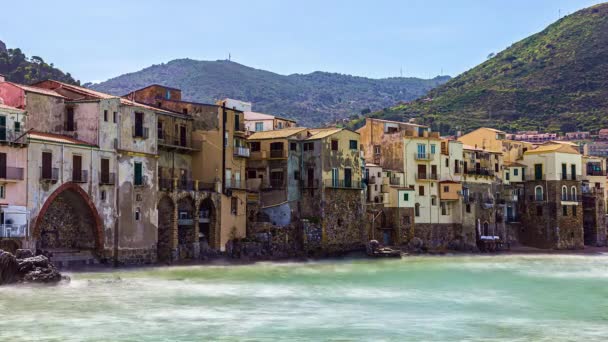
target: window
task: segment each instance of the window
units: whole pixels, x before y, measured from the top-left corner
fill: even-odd
[[[135,186],[139,186],[143,185],[143,167],[141,162],[135,162],[134,165],[134,184]]]
[[[409,199],[409,195],[408,193],[404,193],[403,196],[403,201],[408,201]]]
[[[333,187],[338,187],[339,181],[339,172],[337,168],[332,168],[331,172],[332,184]]]
[[[449,168],[449,158],[446,158],[445,161],[445,167]]]
[[[543,207],[539,205],[537,206],[536,207],[536,215],[539,216],[543,216]]]
[[[443,188],[443,192],[449,192],[449,186],[444,186]]]
[[[415,216],[418,217],[420,216],[420,204],[416,203],[415,208]]]
[[[14,129],[15,133],[17,133],[21,132],[21,122],[17,121],[15,121],[14,124]]]
[[[0,186],[0,197],[1,199],[5,199],[6,197],[6,192],[5,185],[3,184],[1,185]]]
[[[239,119],[240,117],[238,113],[234,113],[234,130],[236,131],[240,131],[240,125]]]
[[[254,152],[260,151],[261,147],[260,142],[251,142],[250,145],[251,151]]]
[[[114,111],[113,114],[113,123],[117,123],[118,117],[118,112]]]
[[[42,179],[49,180],[53,179],[52,158],[52,153],[50,152],[42,152]]]
[[[188,113],[188,109],[187,108],[183,108],[182,111],[182,113],[187,115]]]
[[[571,200],[573,201],[577,201],[577,190],[575,186],[572,186],[571,189]]]
[[[171,94],[170,90],[166,90],[165,94],[165,98],[168,100],[172,99],[171,98]]]
[[[466,211],[467,213],[471,213],[471,205],[467,203],[466,206]]]
[[[564,216],[568,216],[568,206],[564,205],[562,207],[562,215]]]
[[[561,197],[562,201],[566,201],[567,199],[567,188],[564,184],[564,186],[562,186],[561,193]]]
[[[535,187],[535,201],[543,201],[544,198],[543,193],[543,189],[541,185]]]
[[[349,140],[349,148],[352,150],[357,150],[358,148],[358,144],[356,140]]]
[[[314,143],[312,142],[306,142],[308,143],[304,143],[304,151],[314,151]]]
[[[278,122],[277,125],[278,128],[281,129],[283,128],[283,123],[282,122]]]
[[[507,171],[505,174],[505,178],[508,182],[510,179],[510,173]]]
[[[572,164],[571,167],[571,180],[576,180],[576,165]]]
[[[579,206],[572,206],[572,216],[575,217],[577,216],[577,207]]]
[[[255,125],[255,131],[258,132],[263,131],[263,122],[256,122]]]
[[[106,201],[106,191],[104,190],[102,190],[100,194],[101,201]]]
[[[436,197],[434,196],[432,196],[431,201],[431,205],[433,205],[433,206],[437,205],[436,202]]]
[[[293,151],[297,151],[297,143],[293,142],[291,142],[290,145],[290,150]]]
[[[514,168],[513,170],[513,174],[514,176],[518,176],[518,174],[519,168]]]
[[[238,211],[238,198],[234,197],[232,197],[231,200],[231,214],[233,215],[237,215]]]
[[[331,143],[331,150],[333,151],[337,151],[338,149],[338,140],[332,140]]]
[[[144,113],[140,112],[135,112],[135,118],[134,133],[134,137],[144,137],[144,128],[143,124],[144,120]]]
[[[425,195],[425,191],[424,186],[419,186],[419,196],[423,196]]]
[[[448,212],[446,202],[441,202],[440,204],[441,210],[441,214],[445,216],[446,214],[447,216]]]
[[[104,122],[108,122],[108,110],[104,110],[103,114],[104,120]]]
[[[101,184],[109,184],[110,182],[109,160],[110,159],[104,158],[103,157],[100,161],[100,166],[101,170],[100,175],[100,180]]]
[[[294,171],[294,180],[299,180],[300,178],[300,171],[296,171],[298,170]]]
[[[75,126],[74,115],[74,109],[72,108],[67,108],[66,118],[65,125],[65,130],[68,131],[75,131],[76,125]]]
[[[435,144],[431,144],[430,147],[430,152],[431,154],[435,154],[436,152],[436,146]]]
[[[374,145],[374,154],[378,155],[381,154],[381,149],[380,145]]]
[[[543,169],[542,164],[534,164],[534,180],[543,180]]]
[[[494,165],[495,172],[499,172],[499,165],[500,164],[496,163]]]
[[[140,221],[141,217],[141,212],[140,208],[136,208],[135,213],[135,219],[136,221]]]

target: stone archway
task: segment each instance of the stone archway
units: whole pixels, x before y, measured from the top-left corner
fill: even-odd
[[[173,200],[167,196],[163,196],[160,200],[157,207],[158,211],[158,232],[157,249],[158,261],[173,261],[174,239],[174,224],[175,206]]]
[[[215,205],[210,197],[208,197],[201,201],[199,208],[199,225],[201,249],[202,250],[205,244],[212,248],[216,248],[217,242],[216,234],[218,233],[217,224],[217,214]]]
[[[196,242],[195,227],[195,203],[191,196],[184,196],[177,201],[178,213],[178,239],[179,259],[189,259],[194,257],[194,243]]]
[[[34,224],[34,235],[38,240],[38,247],[43,250],[62,249],[91,250],[103,252],[103,225],[95,206],[86,193],[75,183],[65,183],[52,193],[41,208]]]

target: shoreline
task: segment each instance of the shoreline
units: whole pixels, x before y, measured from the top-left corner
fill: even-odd
[[[136,271],[161,267],[166,268],[186,266],[221,266],[223,267],[252,265],[258,263],[281,264],[297,263],[320,262],[345,261],[368,260],[389,260],[391,259],[369,257],[365,253],[357,252],[352,252],[342,256],[311,258],[260,259],[234,259],[227,257],[219,257],[207,260],[189,260],[170,263],[162,263],[139,265],[122,265],[117,267],[104,264],[92,265],[59,269],[64,273],[90,273],[112,271]],[[583,249],[575,250],[554,250],[542,249],[530,247],[518,246],[506,251],[502,251],[493,253],[471,252],[451,251],[431,251],[423,253],[410,254],[404,253],[401,259],[406,259],[410,257],[479,257],[498,256],[502,255],[511,256],[523,255],[525,256],[544,255],[599,256],[608,255],[608,247],[587,247]]]

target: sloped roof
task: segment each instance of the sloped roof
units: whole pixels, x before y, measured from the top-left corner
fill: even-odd
[[[294,127],[292,128],[287,128],[276,130],[262,131],[253,133],[252,135],[248,137],[248,140],[257,140],[274,139],[287,138],[301,132],[307,129],[303,127]]]
[[[272,120],[276,117],[275,116],[263,113],[249,111],[245,111],[244,114],[244,119],[247,120]]]
[[[36,93],[44,95],[62,98],[67,98],[53,90],[50,90],[45,88],[41,88],[33,86],[29,86],[15,83],[11,82],[6,82],[24,90],[24,91],[29,92]]]
[[[82,145],[92,147],[97,147],[97,146],[86,142],[81,140],[75,139],[69,136],[51,133],[41,132],[36,131],[32,131],[28,134],[28,138],[32,139],[41,140],[58,143],[69,144]]]
[[[345,129],[341,128],[337,128],[333,127],[335,128],[322,128],[310,129],[309,132],[311,135],[305,140],[313,140],[322,139],[330,136],[343,130]]]
[[[24,110],[14,107],[10,106],[0,103],[0,109],[10,110],[12,111],[25,112]]]
[[[526,151],[524,154],[532,154],[549,153],[554,152],[563,153],[576,154],[580,154],[574,147],[566,144],[553,143],[555,144],[549,144],[539,145],[536,149]]]

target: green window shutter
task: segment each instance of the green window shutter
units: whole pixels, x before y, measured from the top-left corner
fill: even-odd
[[[143,176],[142,163],[136,162],[134,165],[134,184],[137,185],[142,185],[143,183]]]

